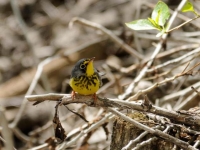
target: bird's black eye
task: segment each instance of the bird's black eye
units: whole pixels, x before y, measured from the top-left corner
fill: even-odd
[[[81,64],[80,67],[80,69],[85,69],[86,67],[86,65],[85,64]]]

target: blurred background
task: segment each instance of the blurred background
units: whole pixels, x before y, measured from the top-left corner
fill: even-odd
[[[161,38],[156,37],[157,31],[151,30],[137,32],[129,29],[125,26],[125,23],[138,19],[146,18],[150,16],[153,8],[157,2],[157,0],[96,0],[0,0],[0,101],[0,105],[5,108],[3,112],[9,125],[19,114],[19,108],[23,101],[25,95],[35,75],[38,66],[41,62],[48,61],[43,67],[43,71],[36,86],[27,94],[66,93],[70,93],[71,89],[68,84],[72,67],[79,59],[95,57],[95,67],[106,74],[103,78],[104,85],[99,92],[101,96],[117,98],[139,73],[144,65],[145,60],[148,60]],[[18,133],[13,129],[13,140],[17,149],[26,149],[41,144],[50,137],[54,136],[53,128],[51,125],[54,113],[55,102],[45,102],[33,107],[31,102],[26,102],[25,107],[15,127],[22,133]],[[166,42],[166,48],[160,52],[185,45],[188,46],[182,51],[156,60],[154,64],[155,66],[162,63],[180,56],[193,49],[199,47],[200,43],[200,20],[198,19],[169,34],[170,35]],[[90,27],[76,23],[69,27],[69,22],[75,17],[80,17],[101,25],[111,31],[127,44],[144,56],[143,63],[129,54],[100,30],[96,30]],[[188,77],[181,81],[177,80],[173,83],[169,83],[157,89],[149,94],[153,103],[158,99],[163,97],[173,92],[186,88],[191,85],[199,82],[199,75],[194,74],[193,78]],[[171,77],[181,72],[184,68],[181,63],[161,69],[157,72],[152,72],[146,75],[146,79],[136,88],[144,89],[167,77]],[[71,130],[84,124],[84,121],[75,115],[70,113],[65,107],[60,109],[60,114],[64,128],[67,134]],[[91,145],[89,149],[108,149],[110,138],[106,141],[106,135],[100,128],[90,140]],[[98,108],[87,108],[83,105],[74,104],[69,107],[84,115],[86,119],[91,120],[102,110]],[[181,13],[173,23],[174,27],[195,16],[191,13]],[[181,0],[164,0],[172,10],[176,9]],[[161,107],[172,109],[177,99],[172,102],[163,103]],[[164,72],[172,68],[176,69],[161,77],[153,78],[157,74]],[[200,1],[194,0],[192,2],[199,13],[200,11]],[[191,61],[191,66],[199,61],[199,55]],[[197,99],[188,108],[199,105]],[[42,127],[46,128],[39,131],[35,130]],[[110,132],[112,128],[112,122],[109,126]],[[37,141],[31,141],[37,137]],[[24,139],[23,135],[27,136]]]

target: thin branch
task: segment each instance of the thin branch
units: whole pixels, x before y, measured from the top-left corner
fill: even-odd
[[[49,144],[48,143],[44,143],[44,144],[38,146],[28,149],[29,150],[42,150],[46,148],[48,148]]]
[[[145,141],[141,141],[143,142],[137,144],[132,150],[139,150],[143,147],[148,145],[157,140],[159,139],[157,137],[153,137]],[[168,125],[167,128],[162,132],[167,133],[170,128]]]
[[[31,40],[28,36],[29,32],[29,30],[25,22],[22,17],[19,7],[17,3],[17,0],[10,0],[11,5],[12,9],[13,12],[16,18],[20,28],[21,28],[23,35],[24,36],[29,47],[34,57],[36,62],[38,62],[39,61],[37,57],[36,56],[34,49],[34,45]]]
[[[147,70],[148,73],[153,72],[154,72],[154,71],[167,66],[171,64],[173,64],[181,61],[185,59],[190,56],[195,55],[195,57],[198,57],[200,54],[200,48],[198,48],[190,52],[186,53],[186,54],[174,59],[168,61],[164,63],[154,67],[151,69]]]
[[[200,47],[200,44],[185,44],[187,45],[183,45],[176,47],[172,48],[162,52],[163,53],[159,53],[156,58],[157,59],[164,58],[162,57],[170,56],[175,53],[183,51],[189,51],[191,49],[195,49],[199,47]]]
[[[103,124],[109,120],[109,119],[112,115],[111,113],[107,113],[105,117],[96,123],[92,125],[87,129],[80,132],[80,134],[79,134],[71,140],[69,142],[67,141],[64,142],[55,149],[58,150],[62,150],[74,144],[75,143],[77,143],[75,142],[86,134],[94,130],[95,129],[96,129]]]
[[[2,136],[4,137],[5,141],[5,149],[8,150],[13,150],[14,145],[13,142],[13,136],[11,131],[9,127],[8,128],[8,123],[4,113],[4,108],[0,107],[0,125],[1,125],[3,129],[2,132]]]
[[[191,93],[192,91],[191,87],[195,87],[196,88],[200,87],[200,82],[198,82],[194,84],[190,87],[190,86],[184,89],[173,93],[165,96],[159,99],[160,104],[161,103],[165,103],[173,100],[181,96],[183,96]]]
[[[57,57],[50,57],[52,58],[48,58],[43,61],[39,64],[35,75],[32,81],[30,86],[29,87],[28,92],[27,90],[26,95],[31,95],[34,90],[35,86],[36,86],[41,75],[43,70],[44,66],[50,62],[55,59],[57,59]],[[16,127],[18,123],[21,118],[23,112],[24,112],[27,102],[26,98],[24,98],[19,110],[19,111],[16,116],[12,123],[10,125],[11,128],[15,128]]]
[[[98,115],[91,121],[90,122],[83,125],[70,131],[67,135],[67,136],[66,140],[71,139],[73,139],[71,138],[78,134],[83,130],[88,129],[86,128],[90,127],[91,124],[93,124],[102,119],[106,116],[104,114],[103,116],[104,109],[100,109]]]
[[[66,94],[62,99],[62,100],[61,104],[66,105],[74,103],[83,103],[89,105],[87,106],[96,107],[105,107],[103,108],[113,107],[123,109],[131,109],[140,111],[145,112],[147,112],[155,114],[162,116],[164,116],[172,120],[172,121],[190,125],[195,125],[199,126],[200,124],[200,117],[197,115],[193,115],[181,114],[177,112],[173,111],[169,111],[169,110],[152,105],[151,107],[146,109],[141,103],[131,102],[126,101],[122,100],[107,98],[103,98],[97,97],[97,98],[94,104],[94,100],[92,96],[87,96],[76,94],[76,98],[72,99],[70,94]],[[38,95],[30,96],[26,96],[27,100],[32,101],[32,102],[39,101],[39,102],[44,101],[45,97],[46,97],[50,98],[45,100],[47,100],[51,99],[51,101],[56,101],[60,100],[60,95],[58,95],[56,93],[54,96],[51,97],[49,96],[54,94],[47,95],[49,94],[43,94],[45,95],[40,95],[37,97]],[[57,97],[56,99],[56,95],[57,95]]]
[[[178,105],[173,109],[177,110],[181,110],[182,109],[188,104],[196,97],[199,95],[195,92],[193,93],[185,99],[184,100],[181,104]],[[200,90],[200,88],[197,89]]]
[[[200,140],[197,140],[194,145],[195,148],[199,146],[200,144]]]
[[[200,64],[199,62],[198,64],[197,64],[188,70],[184,72],[183,72],[180,74],[174,76],[170,78],[167,78],[160,82],[158,82],[154,84],[146,89],[142,90],[140,90],[134,95],[128,98],[127,101],[132,101],[138,99],[138,97],[142,95],[143,94],[145,94],[151,91],[159,86],[174,80],[180,77],[188,74],[189,73]]]
[[[4,143],[5,145],[6,143],[6,142],[0,135],[0,141]],[[13,147],[14,150],[18,150],[17,149]],[[2,148],[2,147],[1,146],[1,148]]]
[[[195,88],[192,86],[191,85],[192,90],[194,90],[200,97],[200,92]]]
[[[142,58],[143,60],[143,56],[131,47],[128,45],[123,41],[115,35],[112,32],[101,25],[87,20],[86,19],[75,17],[77,18],[73,18],[70,22],[69,26],[71,27],[73,24],[75,22],[88,26],[92,28],[97,29],[101,31],[105,34],[112,40],[118,44],[120,46],[127,52],[131,55],[141,60]]]
[[[156,59],[158,59],[174,54],[178,52],[185,51],[189,51],[189,49],[197,48],[200,47],[200,44],[185,44],[187,45],[183,45],[167,50],[168,51],[164,51],[160,53],[156,56]],[[130,73],[135,70],[141,66],[142,66],[148,62],[149,61],[145,60],[142,63],[138,64],[134,64],[128,67],[123,67],[115,65],[109,64],[108,65],[122,73],[126,73],[124,74]],[[151,77],[154,78],[156,77]]]
[[[148,145],[157,140],[159,139],[157,137],[153,137],[145,141],[140,142],[142,143],[136,144],[138,145],[131,150],[139,150],[143,147]]]
[[[140,140],[148,134],[147,130],[146,132],[145,130],[143,133],[138,136],[138,137],[133,140],[129,141],[129,142],[126,146],[121,149],[123,150],[127,150],[131,148],[132,148],[132,146],[140,141],[142,141]]]
[[[28,95],[24,97],[29,101],[34,102],[42,102],[46,100],[53,101],[57,101],[65,96],[66,97],[71,97],[71,94],[62,94],[52,93],[48,93],[50,94],[35,95]]]
[[[27,142],[28,142],[32,141],[34,144],[35,139],[33,138],[31,138],[23,133],[17,128],[11,128],[13,133],[14,135],[15,133],[15,136],[22,140],[22,141],[26,143]]]
[[[197,19],[200,18],[200,16],[196,16],[196,17],[189,20],[183,23],[178,26],[176,26],[176,27],[171,29],[165,32],[168,33],[169,33],[180,28],[186,24],[191,22],[192,21]]]

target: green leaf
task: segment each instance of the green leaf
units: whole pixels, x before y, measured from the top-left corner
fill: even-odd
[[[141,20],[137,20],[127,23],[124,24],[128,25],[126,26],[134,30],[146,30],[155,29],[159,30],[161,29],[157,29],[159,28],[152,23],[152,22],[147,19],[139,19]]]
[[[156,23],[157,24],[160,26],[164,26],[170,15],[169,9],[168,7],[164,2],[160,1],[156,4],[156,5],[152,13],[151,17]]]
[[[162,30],[162,27],[157,24],[153,19],[149,18],[148,19],[154,26],[155,27],[159,30]]]
[[[188,0],[185,4],[181,10],[183,12],[195,12],[194,9],[193,4]]]

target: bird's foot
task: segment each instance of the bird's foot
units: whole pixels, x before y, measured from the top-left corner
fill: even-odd
[[[76,95],[75,91],[72,91],[71,94],[72,100],[74,100],[76,96]]]
[[[92,96],[92,97],[94,100],[94,104],[96,104],[97,100],[97,96],[95,92]]]

